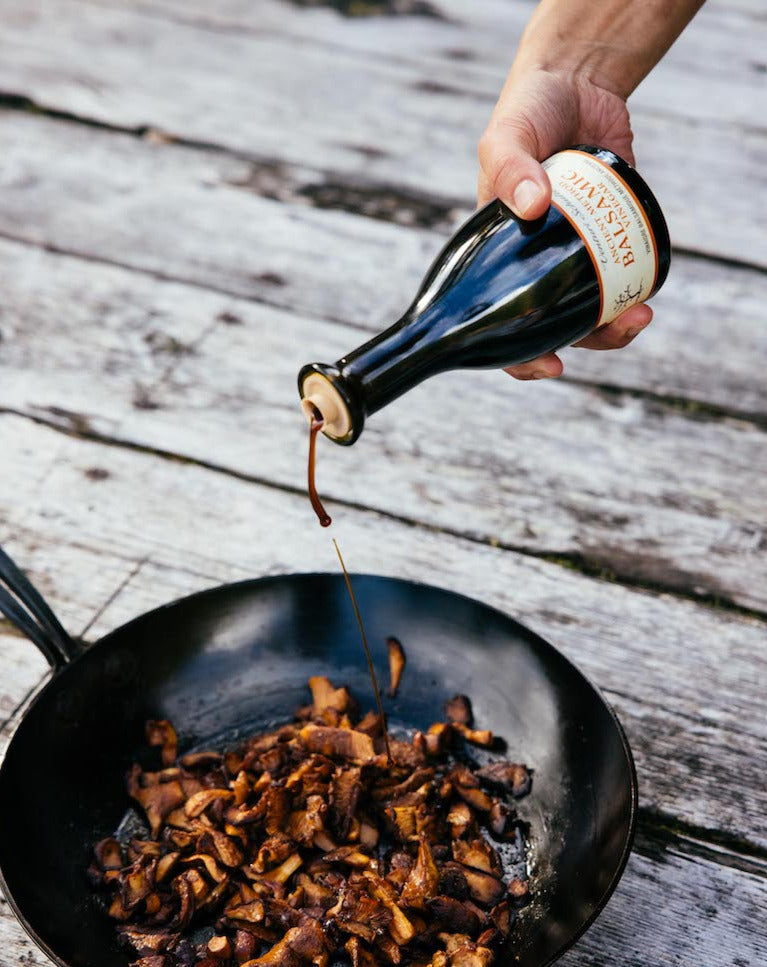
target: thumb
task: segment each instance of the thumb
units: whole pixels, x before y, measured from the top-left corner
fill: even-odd
[[[506,116],[491,122],[479,142],[479,159],[482,172],[482,182],[487,192],[501,200],[519,217],[528,220],[540,217],[548,210],[551,202],[551,186],[546,172],[536,159],[537,149],[537,138],[531,126],[524,119]]]

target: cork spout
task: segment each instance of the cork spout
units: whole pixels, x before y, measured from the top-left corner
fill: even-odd
[[[322,373],[315,370],[308,372],[300,382],[301,406],[305,416],[309,422],[321,418],[323,422],[322,433],[337,442],[347,442],[352,435],[353,424],[349,407],[342,394],[330,379]]]

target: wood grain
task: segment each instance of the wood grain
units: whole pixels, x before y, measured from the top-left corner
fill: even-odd
[[[0,112],[7,141],[0,163],[0,184],[4,188],[0,233],[98,260],[117,262],[148,272],[375,330],[393,321],[414,296],[424,270],[441,245],[443,234],[414,228],[407,229],[343,212],[309,208],[307,198],[328,186],[322,177],[305,169],[266,169],[214,152],[162,145],[12,112]],[[628,351],[606,355],[573,350],[566,354],[568,374],[606,384],[686,397],[748,415],[767,415],[767,387],[753,361],[767,350],[762,308],[767,297],[767,276],[756,271],[712,264],[704,259],[676,257],[669,281],[654,302],[659,321]],[[292,200],[288,205],[263,196],[263,192]],[[329,353],[318,339],[317,353]]]
[[[316,42],[307,11],[279,2],[270,19],[306,23],[295,37],[285,30],[214,29],[204,17],[195,23],[76,0],[37,0],[36,4],[10,3],[0,28],[7,54],[0,65],[0,89],[31,97],[43,106],[130,128],[156,127],[173,136],[216,144],[235,151],[337,173],[343,183],[355,177],[369,184],[392,185],[471,205],[477,176],[476,146],[502,82],[515,39],[530,7],[514,4],[507,35],[493,19],[501,4],[487,6],[477,31],[497,52],[478,72],[474,59],[402,57],[385,53],[406,46],[413,27],[409,19],[342,21],[318,10],[321,33]],[[752,202],[764,190],[764,156],[767,134],[759,125],[766,107],[758,54],[744,56],[741,47],[757,45],[763,30],[749,20],[720,11],[701,15],[690,44],[648,81],[647,94],[638,95],[634,121],[642,168],[667,214],[676,246],[767,267],[767,234],[761,209]],[[467,24],[461,15],[453,28],[430,20],[426,27],[436,39],[444,28],[439,50],[455,50]],[[367,46],[382,44],[381,29],[397,33],[375,55],[332,39],[338,34],[368,35]],[[702,66],[713,63],[716,51],[717,72]],[[250,16],[261,17],[260,3]]]
[[[515,46],[536,4],[531,0],[439,0],[432,5],[442,18],[377,16],[344,18],[328,2],[301,7],[279,0],[265,0],[256,7],[242,0],[224,0],[213,7],[203,0],[137,0],[136,6],[145,14],[166,17],[174,23],[208,31],[247,32],[256,37],[281,36],[367,55],[393,70],[401,62],[427,69],[433,83],[448,83],[457,96],[473,93],[497,95],[501,80],[510,65]],[[741,4],[709,1],[664,58],[632,97],[633,108],[690,118],[763,128],[763,117],[754,108],[765,101],[759,68],[767,36],[767,26]],[[97,0],[103,7],[120,8],[119,0]]]
[[[761,846],[767,845],[763,820],[767,796],[762,779],[767,740],[764,691],[761,685],[766,624],[665,596],[639,592],[589,578],[561,567],[423,528],[414,528],[372,513],[348,509],[338,513],[335,528],[350,569],[414,578],[471,595],[509,612],[553,641],[605,690],[624,723],[637,756],[643,808]],[[70,438],[17,416],[0,417],[5,459],[14,472],[0,478],[0,512],[17,523],[6,549],[42,584],[57,610],[63,600],[74,609],[79,594],[74,577],[86,575],[100,558],[122,562],[109,596],[99,592],[98,616],[87,635],[97,637],[139,613],[204,586],[269,573],[335,569],[334,553],[326,533],[314,525],[307,498],[188,464],[114,446]],[[34,502],[26,496],[37,480]],[[62,581],[49,580],[52,566]]]
[[[627,395],[612,395],[575,385],[517,384],[498,373],[440,376],[371,419],[362,440],[352,449],[321,445],[319,472],[323,493],[332,499],[372,508],[485,542],[493,542],[532,553],[571,557],[627,580],[728,599],[751,608],[767,610],[767,567],[763,510],[765,464],[764,430],[750,424],[691,413]],[[105,266],[0,241],[0,256],[7,268],[0,381],[0,405],[70,429],[169,451],[284,487],[301,488],[304,476],[305,430],[297,404],[295,376],[301,364],[311,358],[336,359],[360,339],[349,328]],[[704,387],[718,379],[718,361],[698,358]],[[652,366],[641,348],[654,345],[651,333],[637,348],[637,368]],[[752,360],[742,359],[742,372],[753,370]],[[476,405],[465,407],[468,392],[475,394]],[[683,326],[695,322],[679,312]]]

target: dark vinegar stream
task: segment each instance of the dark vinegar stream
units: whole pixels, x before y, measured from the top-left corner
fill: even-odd
[[[388,737],[386,718],[383,708],[380,692],[364,627],[349,575],[346,568],[343,558],[336,540],[332,539],[341,565],[359,628],[366,656],[374,691],[378,710],[381,720],[388,765],[392,766],[392,761]]]
[[[309,496],[312,507],[318,518],[321,527],[329,527],[332,520],[325,510],[318,494],[315,480],[316,446],[317,437],[323,426],[323,418],[317,413],[312,419],[310,426],[310,436],[307,479]]]

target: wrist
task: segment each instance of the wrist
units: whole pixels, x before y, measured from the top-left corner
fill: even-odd
[[[626,100],[656,61],[648,50],[634,42],[638,32],[630,28],[631,4],[605,3],[602,7],[589,5],[588,17],[576,16],[579,3],[574,3],[572,8],[560,9],[562,5],[543,0],[529,22],[521,38],[510,76],[542,71],[582,84],[592,85]]]

